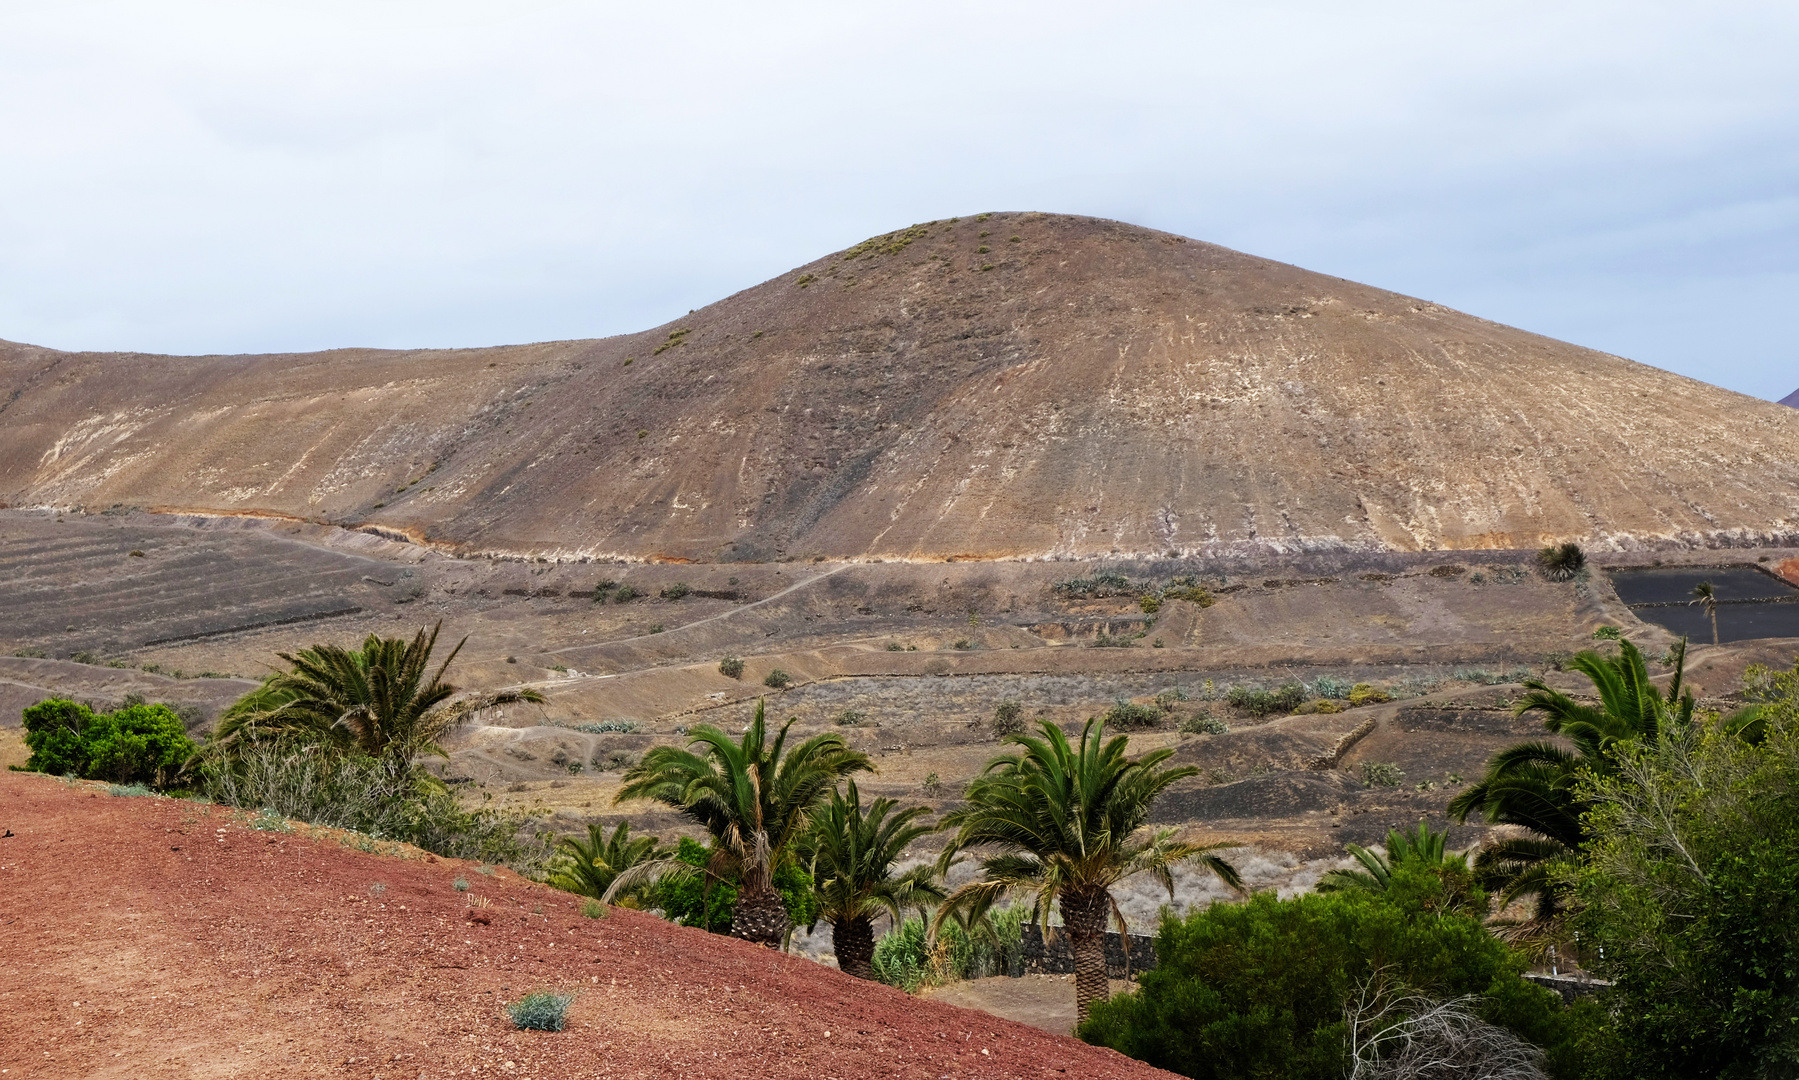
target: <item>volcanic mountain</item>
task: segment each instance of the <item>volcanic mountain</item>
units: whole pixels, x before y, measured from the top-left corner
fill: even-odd
[[[1605,548],[1658,540],[1701,544],[1787,531],[1799,517],[1799,416],[1794,410],[1367,286],[1124,223],[1035,213],[1005,213],[924,224],[868,240],[650,331],[612,338],[480,349],[187,357],[77,353],[0,343],[0,499],[4,504],[286,516],[389,532],[467,552],[715,561],[803,557],[921,559],[1352,549],[1520,548],[1566,538]]]

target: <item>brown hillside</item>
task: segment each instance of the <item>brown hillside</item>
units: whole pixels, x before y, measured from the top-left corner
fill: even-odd
[[[1171,1075],[1107,1050],[985,1014],[920,1000],[798,958],[620,909],[597,921],[576,914],[577,898],[502,872],[483,876],[473,864],[361,853],[324,835],[253,828],[250,816],[184,800],[110,797],[105,787],[0,772],[0,1058],[0,1074],[41,1078],[244,1077],[351,1077],[369,1080],[480,1076],[523,1080],[763,1077],[850,1080],[863,1077],[976,1080],[1067,1075],[1107,1080],[1153,1080]],[[576,993],[564,1032],[517,1031],[504,1017],[501,1005],[539,988]],[[472,921],[470,897],[487,904]]]
[[[378,525],[466,550],[681,559],[1002,557],[1167,552],[1202,555],[1250,549],[1530,547],[1555,537],[1623,547],[1653,537],[1695,542],[1787,531],[1799,512],[1799,415],[1793,410],[1351,282],[1113,221],[1024,213],[923,225],[832,255],[652,331],[616,338],[474,350],[217,357],[75,354],[0,345],[0,500],[15,506],[139,507],[286,515],[353,526]]]

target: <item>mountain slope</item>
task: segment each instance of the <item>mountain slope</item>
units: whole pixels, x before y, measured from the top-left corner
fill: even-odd
[[[1369,287],[1118,222],[1025,213],[922,225],[832,255],[652,331],[614,338],[487,349],[198,358],[62,353],[26,346],[0,346],[0,499],[12,505],[178,508],[378,525],[470,550],[707,560],[785,557],[974,558],[1246,549],[1520,547],[1568,537],[1604,546],[1666,537],[1691,542],[1787,530],[1799,511],[1799,417],[1793,410]]]

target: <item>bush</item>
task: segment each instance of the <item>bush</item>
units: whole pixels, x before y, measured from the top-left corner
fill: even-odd
[[[1226,696],[1227,704],[1258,718],[1280,713],[1291,713],[1306,700],[1305,688],[1297,683],[1287,683],[1273,691],[1245,686],[1233,686]]]
[[[48,699],[22,710],[25,741],[32,753],[25,767],[36,771],[110,781],[116,784],[148,784],[160,787],[170,782],[196,750],[179,715],[163,704],[130,703],[111,713],[97,713],[85,705],[64,699]]]
[[[619,586],[613,594],[613,601],[619,604],[623,604],[635,599],[640,595],[632,586],[627,584]]]
[[[1200,713],[1181,722],[1178,726],[1179,731],[1192,734],[1223,734],[1229,731],[1228,724],[1207,713]]]
[[[991,723],[992,731],[996,737],[1022,733],[1025,729],[1023,703],[1015,699],[1007,699],[1001,701],[995,708]]]
[[[745,667],[744,662],[741,658],[734,656],[726,656],[719,661],[718,671],[727,677],[735,679],[741,678]]]
[[[793,677],[782,669],[777,668],[770,671],[762,681],[765,686],[776,689],[785,689],[793,683]]]
[[[1178,585],[1164,590],[1161,597],[1164,602],[1172,600],[1185,600],[1203,608],[1211,606],[1216,600],[1207,589],[1194,585]]]
[[[1391,700],[1391,695],[1385,691],[1367,683],[1356,683],[1349,695],[1349,701],[1352,707],[1359,707],[1364,705],[1384,703]]]
[[[1313,698],[1343,700],[1348,699],[1354,688],[1348,681],[1326,676],[1322,676],[1313,680],[1307,687],[1308,694]]]
[[[649,906],[660,910],[666,918],[681,925],[701,928],[713,933],[725,933],[729,931],[737,898],[740,875],[733,873],[713,881],[709,890],[702,875],[684,878],[667,876],[660,879],[651,892]],[[781,895],[791,921],[796,926],[811,925],[818,917],[812,878],[800,865],[789,863],[776,869],[773,883]],[[673,857],[703,871],[712,855],[710,849],[690,838],[681,838]]]
[[[1154,706],[1136,704],[1119,697],[1103,716],[1104,722],[1107,726],[1116,730],[1132,730],[1151,727],[1159,723],[1163,717],[1165,711]]]
[[[528,876],[546,865],[552,851],[544,834],[530,831],[533,818],[486,809],[464,811],[444,785],[401,761],[334,752],[328,747],[291,740],[259,740],[239,747],[232,761],[208,760],[198,770],[202,790],[212,801],[249,810],[267,809],[284,818],[363,833],[375,839],[409,843],[443,857],[507,863]]]
[[[925,986],[993,976],[1023,974],[1022,929],[1030,909],[1020,906],[992,910],[972,935],[958,921],[947,921],[940,929],[934,948],[929,942],[925,924],[920,918],[912,917],[876,942],[872,963],[876,979],[912,994]]]
[[[1546,579],[1553,582],[1564,582],[1572,580],[1586,566],[1586,557],[1578,544],[1567,542],[1560,545],[1546,546],[1539,551],[1535,560],[1539,570]]]
[[[536,991],[507,1006],[506,1010],[515,1027],[524,1030],[535,1030],[557,1032],[564,1030],[567,1009],[574,999],[574,994],[557,994],[545,991]]]
[[[637,721],[626,719],[615,719],[593,723],[586,723],[573,726],[573,730],[594,734],[619,733],[631,733],[639,730],[641,726]]]
[[[1056,583],[1052,587],[1052,591],[1057,595],[1072,599],[1100,598],[1114,596],[1133,595],[1138,591],[1124,575],[1110,572],[1101,572],[1089,578],[1078,578]]]
[[[1166,916],[1157,939],[1158,967],[1141,975],[1139,990],[1096,1004],[1079,1037],[1190,1077],[1332,1080],[1348,1074],[1349,1057],[1345,1008],[1360,987],[1380,985],[1444,1000],[1470,995],[1480,1018],[1557,1052],[1564,1052],[1578,1031],[1556,995],[1522,980],[1523,962],[1473,918],[1445,909],[1441,882],[1428,873],[1404,868],[1394,870],[1395,888],[1384,897],[1366,893],[1307,894],[1287,901],[1259,892],[1242,904],[1216,904],[1181,919]]]
[[[1147,593],[1138,598],[1140,610],[1146,614],[1155,614],[1160,610],[1161,600],[1153,594]]]
[[[677,601],[689,595],[691,591],[690,587],[684,582],[676,582],[661,589],[659,594],[662,599],[670,601]]]
[[[1363,763],[1360,770],[1362,781],[1369,786],[1382,787],[1397,787],[1404,781],[1404,773],[1393,763],[1369,761]]]

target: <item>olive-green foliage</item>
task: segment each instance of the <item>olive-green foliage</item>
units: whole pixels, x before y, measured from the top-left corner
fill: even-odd
[[[595,899],[603,898],[618,875],[657,856],[657,838],[652,836],[632,838],[629,821],[621,821],[608,838],[602,825],[595,823],[589,825],[587,839],[563,838],[558,843],[558,857],[550,868],[548,883],[554,887]],[[614,899],[620,902],[633,901],[638,890],[631,895]]]
[[[958,920],[945,921],[932,943],[924,919],[911,917],[875,943],[873,966],[877,980],[913,993],[926,986],[1001,975],[1019,975],[1023,972],[1022,930],[1031,913],[1029,907],[1021,905],[989,910],[971,930]]]
[[[996,706],[991,724],[993,733],[1000,737],[1021,733],[1025,728],[1022,702],[1015,699],[1003,700]]]
[[[1166,710],[1156,706],[1136,704],[1119,697],[1104,715],[1106,725],[1116,730],[1132,730],[1156,726],[1164,718]]]
[[[791,685],[793,681],[792,676],[782,669],[777,668],[770,671],[763,680],[764,685],[774,689],[784,689]]]
[[[1391,695],[1385,691],[1370,684],[1364,683],[1357,683],[1352,689],[1349,696],[1349,700],[1352,707],[1359,707],[1364,705],[1384,703],[1391,700]]]
[[[1589,772],[1578,785],[1578,796],[1590,807],[1582,820],[1589,836],[1572,879],[1578,901],[1573,921],[1591,968],[1616,982],[1609,996],[1618,1030],[1614,1075],[1635,1078],[1717,1077],[1726,1079],[1799,1076],[1799,875],[1799,726],[1790,714],[1799,701],[1789,690],[1782,713],[1752,742],[1726,720],[1704,719],[1611,747],[1612,769]]]
[[[741,871],[730,868],[708,881],[705,868],[719,865],[711,850],[692,839],[682,838],[673,857],[677,861],[697,869],[699,873],[684,875],[669,874],[658,879],[649,895],[648,906],[660,910],[666,918],[681,925],[703,928],[712,933],[726,934],[730,929],[741,883]],[[790,919],[796,925],[811,925],[819,915],[811,876],[797,863],[789,861],[777,868],[773,875],[773,885],[781,897]]]
[[[1240,904],[1218,903],[1182,918],[1166,917],[1157,939],[1158,968],[1141,975],[1139,990],[1096,1004],[1079,1037],[1190,1077],[1223,1080],[1278,1077],[1286,1080],[1334,1080],[1345,1075],[1348,1058],[1344,1005],[1356,988],[1376,978],[1439,1000],[1474,994],[1482,1017],[1547,1049],[1559,1075],[1576,1075],[1575,1026],[1557,996],[1522,980],[1523,963],[1474,918],[1451,911],[1440,880],[1429,872],[1404,866],[1395,871],[1393,885],[1383,896],[1359,891],[1303,895],[1287,901],[1263,892]]]
[[[734,656],[725,656],[719,663],[718,668],[719,672],[727,677],[736,679],[741,677],[745,667],[744,662],[741,658]]]
[[[162,704],[129,704],[111,713],[97,713],[88,706],[64,699],[47,699],[25,709],[22,716],[26,743],[32,753],[25,768],[49,773],[107,780],[119,785],[137,783],[162,786],[170,782],[195,749],[178,714]]]
[[[1566,542],[1560,545],[1552,545],[1542,548],[1535,557],[1539,570],[1547,580],[1558,582],[1571,581],[1586,565],[1586,556],[1577,543]]]
[[[525,874],[539,873],[551,854],[547,839],[533,832],[529,816],[486,809],[465,810],[442,784],[408,763],[387,755],[377,759],[294,736],[245,742],[230,756],[203,755],[194,770],[201,790],[212,801],[249,810],[269,809],[282,817],[364,833],[376,839],[406,842],[441,856],[504,863]]]
[[[1262,717],[1279,713],[1289,713],[1298,708],[1306,699],[1306,688],[1298,683],[1287,683],[1273,690],[1262,689],[1245,686],[1233,686],[1226,696],[1226,703],[1255,717]]]
[[[1442,881],[1444,899],[1450,908],[1478,917],[1485,916],[1489,906],[1486,893],[1478,888],[1465,856],[1446,850],[1447,831],[1435,831],[1422,818],[1410,833],[1389,828],[1384,853],[1372,851],[1354,843],[1346,844],[1345,848],[1361,867],[1331,870],[1322,877],[1316,887],[1319,892],[1358,890],[1383,894],[1394,885],[1394,872],[1411,868],[1434,874]]]

